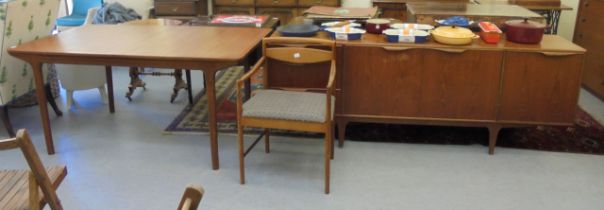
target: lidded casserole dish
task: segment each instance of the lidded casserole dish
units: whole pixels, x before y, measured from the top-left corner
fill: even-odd
[[[438,42],[443,44],[454,45],[466,45],[472,43],[473,39],[479,37],[474,34],[471,30],[463,27],[451,26],[442,26],[435,29],[431,32],[434,39]]]

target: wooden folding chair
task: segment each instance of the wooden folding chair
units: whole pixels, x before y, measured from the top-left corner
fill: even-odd
[[[16,138],[0,140],[0,150],[5,150],[9,149],[20,148],[31,170],[0,170],[0,208],[4,210],[20,210],[24,209],[37,210],[42,209],[47,202],[52,210],[62,210],[62,207],[55,191],[67,174],[67,170],[65,166],[56,166],[45,169],[26,130],[20,129],[17,133]],[[40,188],[42,192],[42,197],[38,196]]]
[[[334,82],[336,73],[335,56],[335,42],[329,40],[309,38],[298,38],[279,37],[275,38],[264,38],[263,43],[263,56],[251,70],[237,81],[237,108],[240,174],[240,183],[245,185],[244,158],[263,136],[265,137],[265,149],[268,154],[270,149],[269,142],[269,129],[280,129],[324,133],[326,138],[324,143],[325,151],[325,193],[328,194],[330,190],[330,159],[333,153],[333,138],[332,134],[333,124],[333,106],[335,101],[334,90]],[[279,69],[268,69],[270,62],[278,62],[287,63],[298,67],[317,64],[330,63],[329,70],[329,78],[326,85],[325,93],[310,92],[300,91],[303,89],[275,89],[269,81],[271,71],[279,71]],[[245,81],[261,69],[263,69],[264,89],[255,91],[255,95],[243,104],[242,89]],[[244,151],[243,130],[245,126],[264,128],[264,131],[249,148]]]
[[[188,185],[182,197],[179,205],[177,210],[196,210],[202,198],[204,193],[204,189],[201,186],[197,185],[189,184],[191,185]]]

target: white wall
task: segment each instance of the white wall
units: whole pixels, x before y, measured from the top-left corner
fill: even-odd
[[[563,11],[562,14],[559,25],[558,34],[572,41],[572,39],[579,0],[561,0],[562,4],[573,7],[573,11]],[[104,0],[107,2],[119,2],[125,6],[135,9],[137,12],[145,18],[148,17],[149,9],[153,7],[153,0]],[[367,7],[371,6],[371,0],[342,0],[342,5],[346,7]],[[60,7],[63,11],[64,6]],[[63,12],[58,14],[64,14]]]

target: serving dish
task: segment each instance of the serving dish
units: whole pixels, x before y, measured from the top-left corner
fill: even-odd
[[[364,30],[352,27],[335,27],[331,28],[326,28],[325,30],[331,38],[333,38],[337,40],[356,40],[361,39],[362,35],[367,32]]]
[[[387,19],[370,19],[366,21],[365,28],[368,33],[381,34],[382,34],[383,31],[391,27],[390,26],[391,21]]]
[[[546,26],[542,24],[526,19],[522,20],[510,20],[505,22],[504,25],[506,29],[506,36],[507,40],[514,42],[528,44],[536,44],[541,42]]]
[[[409,29],[388,29],[383,31],[384,34],[388,42],[399,42],[418,43],[422,43],[427,41],[429,36],[429,32],[423,30]]]
[[[361,24],[356,22],[346,21],[334,21],[330,22],[326,22],[321,24],[321,29],[323,30],[327,28],[336,27],[341,27],[348,26],[356,28],[361,28]]]
[[[426,24],[408,23],[395,23],[390,25],[390,28],[395,29],[407,29],[424,30],[430,30],[434,29],[434,26]]]
[[[472,31],[468,29],[463,27],[451,26],[441,26],[431,31],[432,37],[438,42],[443,44],[452,45],[467,45],[472,43],[474,39],[479,37],[472,32]]]
[[[481,30],[480,32],[480,36],[485,43],[494,44],[496,44],[501,40],[502,32],[496,25],[491,22],[481,22],[477,25],[479,26]]]

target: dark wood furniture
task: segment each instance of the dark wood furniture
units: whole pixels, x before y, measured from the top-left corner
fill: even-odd
[[[604,37],[604,28],[600,26],[604,26],[604,0],[582,0],[579,4],[579,8],[574,37],[574,42],[582,46],[587,49],[585,64],[585,71],[583,75],[583,86],[602,100],[604,100]]]
[[[340,0],[255,0],[215,0],[213,3],[213,14],[228,14],[269,15],[272,17],[278,17],[281,21],[281,23],[289,23],[294,17],[302,15],[303,11],[313,6],[331,6],[335,7],[340,6]]]
[[[476,21],[491,21],[498,25],[502,25],[506,21],[512,19],[518,19],[527,18],[537,22],[545,23],[544,17],[523,7],[515,5],[499,4],[482,4],[460,3],[428,2],[413,2],[407,4],[408,17],[408,21],[413,22],[430,24],[434,24],[436,19],[444,19],[451,16],[464,16]]]
[[[332,100],[334,96],[334,85],[336,73],[335,58],[335,42],[324,39],[311,39],[283,37],[264,38],[262,49],[264,55],[254,67],[237,81],[237,114],[240,172],[240,183],[245,185],[245,175],[244,158],[262,137],[265,136],[265,151],[269,154],[269,129],[280,129],[321,133],[325,134],[324,150],[325,178],[325,194],[330,193],[330,160],[333,156],[333,125]],[[264,80],[263,90],[259,90],[246,104],[244,108],[242,90],[245,82],[261,70],[264,78],[271,78],[273,72],[279,72],[283,70],[270,68],[270,63],[276,62],[284,63],[302,68],[315,64],[323,64],[327,66],[325,70],[329,72],[328,81],[324,83],[325,93],[304,93],[304,89],[292,90],[275,90],[276,86],[269,80]],[[244,144],[244,127],[264,128],[264,133],[258,137],[254,143],[247,149]],[[297,106],[290,104],[285,100],[295,100],[309,106],[301,105]],[[266,114],[251,113],[259,107]],[[317,49],[303,46],[316,46],[328,49]],[[264,110],[264,107],[274,107],[270,110]],[[307,113],[322,109],[317,113]],[[314,116],[314,119],[309,119],[309,115]],[[256,105],[249,105],[251,103]]]
[[[208,15],[208,4],[207,0],[154,0],[154,12],[153,16],[157,18],[165,18],[169,17],[176,18],[186,18],[191,17]]]
[[[212,165],[215,170],[219,168],[217,133],[216,126],[216,107],[215,76],[216,72],[230,66],[246,63],[247,56],[252,52],[264,37],[271,33],[272,29],[258,28],[228,27],[191,27],[147,25],[94,25],[66,31],[57,35],[25,43],[9,50],[10,54],[31,64],[35,77],[38,102],[45,102],[46,98],[43,90],[42,63],[53,63],[103,65],[107,66],[106,70],[110,107],[110,112],[114,112],[112,75],[111,66],[131,66],[199,70],[203,71],[205,86],[208,99]],[[39,103],[40,111],[48,154],[54,154],[54,145],[46,103]],[[101,39],[101,37],[110,37],[118,32],[125,34],[118,39]]]
[[[66,166],[55,166],[47,168],[44,167],[26,130],[22,129],[17,132],[16,138],[0,140],[0,150],[5,150],[19,148],[23,154],[29,166],[30,170],[0,170],[0,207],[3,209],[24,209],[37,210],[41,209],[48,203],[52,210],[62,210],[63,208],[56,193],[56,190],[63,180],[67,173]],[[42,196],[39,195],[41,190]]]

